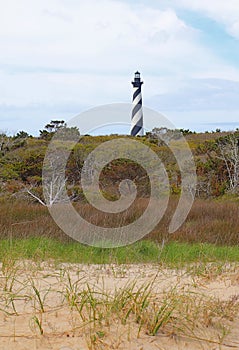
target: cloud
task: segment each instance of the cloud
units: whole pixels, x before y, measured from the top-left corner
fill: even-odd
[[[146,5],[135,6],[115,0],[63,1],[52,0],[50,3],[45,0],[33,2],[29,0],[9,0],[4,6],[4,10],[0,14],[0,48],[1,52],[0,63],[0,80],[5,83],[0,87],[0,103],[14,104],[19,105],[34,103],[81,100],[82,104],[90,105],[123,100],[130,98],[130,79],[134,71],[138,69],[142,71],[154,81],[154,76],[168,76],[168,82],[164,81],[164,90],[173,85],[170,80],[170,76],[177,81],[177,74],[186,70],[199,71],[199,62],[192,57],[200,57],[200,65],[205,67],[211,54],[196,44],[198,32],[185,23],[178,17],[173,9],[159,10]],[[148,84],[147,90],[149,94],[153,92],[155,84]]]
[[[222,0],[192,0],[194,1],[188,0],[178,0],[173,2],[176,6],[181,7],[181,6],[188,9],[192,10],[196,12],[200,12],[212,19],[222,24],[226,29],[228,33],[237,39],[239,39],[239,4],[238,0],[232,0],[228,1]]]
[[[194,79],[184,82],[184,87],[171,93],[156,95],[148,99],[148,104],[154,108],[162,110],[185,111],[204,111],[219,110],[227,112],[230,111],[239,110],[239,82],[235,82],[227,80],[217,79]]]
[[[32,68],[36,67],[60,69],[79,69],[83,72],[88,71],[104,73],[108,71],[130,73],[137,67],[145,71],[175,74],[184,70],[197,72],[206,68],[208,62],[213,61],[215,69],[221,70],[221,62],[214,58],[210,50],[200,45],[200,33],[178,17],[174,8],[160,9],[153,8],[149,5],[134,5],[115,0],[61,1],[52,0],[49,4],[46,0],[38,1],[24,0],[20,2],[16,0],[9,0],[4,6],[4,10],[0,14],[0,34],[1,63]]]
[[[35,116],[34,126],[42,127],[44,116],[50,117],[57,114],[62,115],[68,111],[69,115],[78,113],[80,109],[113,102],[130,102],[132,94],[130,81],[135,70],[140,69],[144,80],[144,101],[150,101],[161,109],[162,105],[169,106],[174,103],[177,108],[191,108],[197,106],[201,109],[210,107],[208,96],[211,96],[214,106],[230,103],[235,107],[235,92],[226,82],[239,80],[239,70],[216,54],[211,47],[203,44],[201,31],[180,18],[178,8],[197,11],[224,24],[228,31],[237,31],[237,20],[238,8],[234,0],[223,6],[223,1],[205,1],[173,0],[165,2],[166,6],[153,7],[151,0],[144,3],[137,1],[105,0],[40,0],[8,0],[2,7],[0,14],[0,104],[6,108],[0,108],[0,118],[5,119],[8,114],[10,125],[15,114],[18,124],[22,116],[23,128],[27,123],[24,115]],[[208,85],[208,81],[201,79],[216,79],[213,84],[218,85],[221,94],[218,98],[215,91]],[[39,114],[32,110],[32,106],[38,106]]]
[[[69,103],[56,103],[58,104],[50,103],[35,103],[27,104],[19,106],[13,105],[0,104],[0,133],[5,132],[9,134],[16,134],[16,132],[20,130],[24,130],[28,132],[33,135],[38,136],[40,129],[43,129],[46,124],[51,120],[63,120],[67,121],[71,117],[85,110],[87,106],[71,102]]]
[[[177,48],[188,51],[195,48],[193,42],[196,32],[180,20],[172,9],[162,11],[153,9],[148,6],[140,6],[136,8],[120,1],[108,0],[97,1],[97,0],[60,2],[53,0],[49,3],[45,0],[33,2],[29,0],[9,0],[0,14],[0,30],[2,34],[0,38],[1,58],[2,63],[17,64],[34,66],[77,67],[84,69],[95,68],[96,63],[99,71],[103,71],[107,69],[122,70],[129,66],[133,67],[137,64],[147,66],[155,65],[153,57],[160,55],[162,59],[171,56],[177,52],[177,56],[183,55]]]

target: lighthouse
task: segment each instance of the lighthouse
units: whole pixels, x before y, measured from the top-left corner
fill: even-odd
[[[137,70],[135,73],[134,81],[132,81],[133,89],[133,106],[132,110],[131,127],[131,132],[130,132],[132,136],[138,136],[136,135],[142,136],[143,134],[143,118],[142,101],[141,86],[143,83],[140,78],[140,74]]]

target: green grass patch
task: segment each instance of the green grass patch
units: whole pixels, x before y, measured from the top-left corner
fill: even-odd
[[[29,259],[46,261],[52,259],[59,262],[105,264],[110,263],[124,264],[131,263],[160,263],[172,266],[183,266],[184,264],[196,262],[212,262],[216,261],[227,262],[235,262],[239,261],[239,246],[219,246],[203,243],[196,243],[192,244],[186,243],[171,242],[163,247],[149,240],[143,240],[128,246],[108,249],[86,246],[77,242],[66,243],[53,239],[43,237],[38,239],[34,237],[25,239],[4,239],[0,241],[0,259],[1,261],[8,257],[15,259]]]
[[[205,243],[194,243],[192,244],[188,243],[184,243],[172,242],[165,246],[162,252],[161,259],[164,262],[168,264],[179,265],[184,265],[185,263],[202,262],[213,262],[217,261],[226,262],[235,262],[239,261],[239,246],[219,246],[211,244]]]

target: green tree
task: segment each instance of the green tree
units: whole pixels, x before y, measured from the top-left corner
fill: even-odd
[[[76,127],[67,127],[66,121],[62,120],[53,120],[48,124],[46,124],[43,130],[40,130],[40,137],[41,139],[50,140],[56,132],[59,132],[59,137],[64,140],[69,140],[74,139],[79,137],[80,135],[79,129]]]
[[[13,136],[13,139],[25,139],[33,136],[31,134],[30,136],[27,132],[23,131],[19,131],[16,135]]]

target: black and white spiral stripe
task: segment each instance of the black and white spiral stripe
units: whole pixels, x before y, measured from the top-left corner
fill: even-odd
[[[134,87],[133,100],[132,118],[131,121],[131,135],[134,136],[140,135],[141,137],[143,134],[143,118],[142,101],[141,86],[137,87]]]

